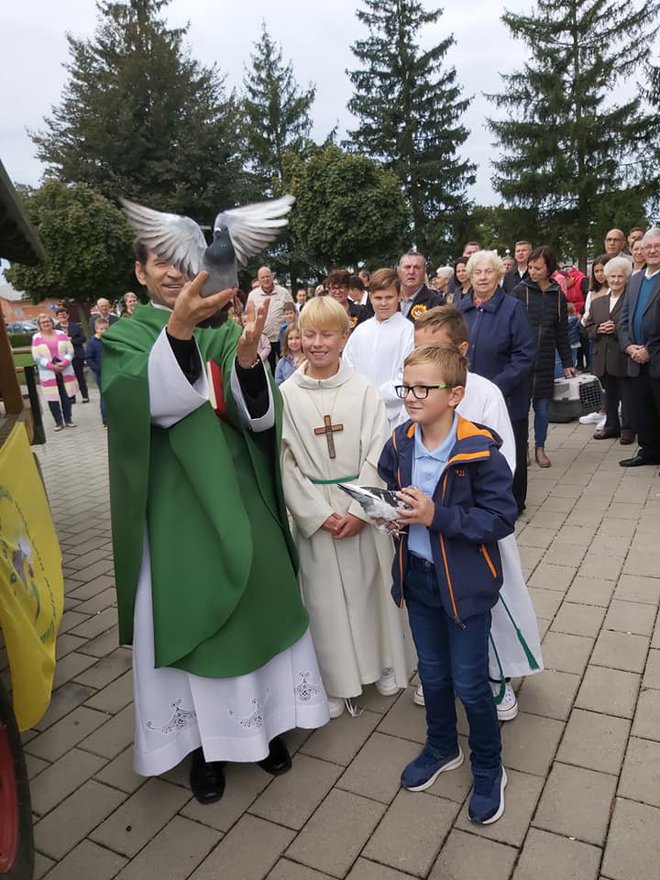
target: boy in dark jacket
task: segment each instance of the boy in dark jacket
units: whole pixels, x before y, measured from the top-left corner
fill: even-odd
[[[503,815],[506,774],[501,763],[501,742],[497,715],[488,676],[488,649],[491,615],[503,580],[497,541],[513,532],[518,509],[513,497],[511,472],[499,449],[501,440],[494,432],[463,419],[455,411],[463,396],[468,363],[458,350],[425,345],[409,355],[404,364],[403,385],[397,388],[411,419],[395,430],[379,461],[379,474],[410,508],[401,512],[400,527],[408,527],[400,539],[393,569],[393,598],[400,604],[405,600],[419,660],[419,672],[426,701],[427,739],[422,753],[402,771],[402,787],[418,792],[431,786],[441,772],[457,768],[464,760],[457,740],[455,694],[463,701],[469,725],[469,740],[474,785],[468,810],[470,821],[488,825]]]
[[[106,405],[104,396],[101,390],[101,373],[102,345],[101,338],[103,334],[107,329],[109,325],[108,321],[102,317],[97,317],[95,324],[95,333],[87,342],[85,350],[85,361],[94,374],[100,394],[100,407],[103,425],[107,427],[106,418]]]

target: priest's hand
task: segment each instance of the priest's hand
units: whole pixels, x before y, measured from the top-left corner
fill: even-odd
[[[405,488],[397,493],[397,497],[408,505],[408,508],[402,508],[398,513],[399,518],[397,522],[400,527],[416,524],[426,526],[427,528],[431,526],[435,513],[435,505],[432,499],[418,488],[413,486]]]
[[[229,288],[205,297],[200,296],[202,286],[208,275],[207,271],[202,271],[191,281],[185,284],[176,298],[175,304],[167,326],[167,333],[175,339],[192,339],[194,330],[199,323],[209,318],[233,300],[236,294],[236,288]]]
[[[359,518],[351,514],[347,514],[344,516],[338,518],[338,527],[333,537],[337,540],[355,536],[364,528],[365,522]]]
[[[267,297],[259,308],[255,308],[254,302],[248,301],[244,316],[243,333],[237,344],[237,362],[243,369],[248,369],[254,366],[258,359],[258,344],[263,333],[271,299]]]

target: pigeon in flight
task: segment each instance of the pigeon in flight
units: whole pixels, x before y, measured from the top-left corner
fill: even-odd
[[[120,198],[128,222],[138,238],[162,259],[170,263],[191,279],[204,269],[210,275],[203,284],[201,295],[208,296],[218,291],[238,286],[237,264],[245,265],[249,258],[263,251],[288,223],[286,217],[295,201],[294,196],[286,195],[278,199],[262,202],[223,211],[216,216],[213,227],[213,240],[209,246],[199,225],[189,217],[157,211]],[[199,326],[217,327],[224,321],[229,305]]]

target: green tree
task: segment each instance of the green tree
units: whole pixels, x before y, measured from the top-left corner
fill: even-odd
[[[283,62],[282,47],[274,44],[263,22],[261,39],[255,45],[244,80],[244,96],[242,104],[245,115],[247,155],[260,182],[264,195],[272,195],[272,186],[283,179],[285,152],[301,153],[308,143],[312,124],[309,113],[315,97],[315,86],[310,84],[307,90],[301,90],[295,80],[292,64]]]
[[[644,203],[657,188],[654,145],[658,135],[658,118],[645,112],[640,95],[618,103],[611,95],[646,61],[657,30],[656,20],[660,4],[655,0],[623,4],[615,0],[540,0],[528,16],[506,12],[502,18],[514,36],[526,43],[525,62],[518,71],[503,76],[503,92],[488,96],[507,113],[504,119],[488,121],[503,154],[495,163],[494,185],[509,204],[535,211],[540,228],[563,253],[576,256],[584,269],[588,251],[594,246],[598,252],[603,228],[625,213],[629,224],[644,213]],[[612,219],[603,223],[605,214]]]
[[[390,264],[398,258],[404,245],[409,213],[396,176],[367,157],[345,152],[335,145],[310,148],[304,158],[290,153],[286,156],[284,185],[297,199],[291,222],[291,233],[295,257],[313,272],[322,273],[332,266],[355,266],[359,260],[382,265]]]
[[[60,297],[88,303],[102,296],[115,299],[132,284],[131,233],[121,211],[114,204],[85,184],[68,185],[55,179],[48,179],[37,189],[20,188],[29,218],[37,231],[46,251],[46,263],[33,267],[13,262],[5,272],[6,279],[14,288],[29,294],[36,302],[48,297]]]
[[[178,211],[205,219],[219,207],[233,205],[240,196],[242,158],[238,106],[233,94],[227,95],[224,80],[215,67],[206,69],[193,59],[182,44],[188,28],[169,29],[159,13],[170,0],[127,0],[123,2],[98,1],[99,21],[93,40],[79,40],[68,34],[70,61],[66,66],[69,76],[60,104],[53,109],[43,131],[31,134],[40,159],[63,181],[88,183],[110,198],[121,194],[156,208]]]
[[[357,9],[357,17],[368,28],[369,37],[355,41],[351,50],[363,67],[347,72],[355,90],[348,106],[360,124],[351,132],[353,147],[382,162],[397,175],[410,206],[412,218],[412,238],[425,254],[436,242],[450,239],[453,220],[467,207],[466,187],[474,181],[474,165],[459,158],[459,151],[469,134],[459,120],[469,104],[469,99],[462,99],[455,68],[446,66],[444,59],[454,40],[450,35],[425,51],[419,47],[423,27],[436,25],[443,10],[425,11],[420,0],[364,0],[365,9]]]

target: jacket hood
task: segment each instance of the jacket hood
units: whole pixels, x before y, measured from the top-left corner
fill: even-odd
[[[560,286],[554,278],[550,277],[549,279],[549,287],[544,291],[541,290],[540,286],[529,278],[525,278],[521,280],[521,284],[531,290],[541,293],[547,293],[554,290],[559,291],[561,290]]]

